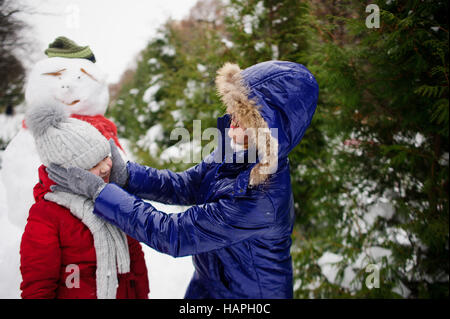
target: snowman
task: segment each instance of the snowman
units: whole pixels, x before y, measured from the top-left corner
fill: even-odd
[[[121,149],[117,136],[117,130],[115,124],[104,117],[109,101],[109,95],[105,75],[95,64],[95,57],[88,45],[83,47],[64,37],[58,37],[45,52],[48,58],[40,61],[34,66],[29,75],[25,91],[25,100],[27,108],[55,101],[67,110],[74,117],[92,124],[108,139],[112,138]],[[6,213],[2,212],[0,227],[0,297],[12,298],[19,297],[20,292],[18,288],[21,280],[19,269],[19,246],[30,208],[34,202],[33,189],[38,181],[38,168],[41,164],[35,145],[34,139],[24,123],[16,136],[10,142],[4,152],[0,177],[3,196],[0,200],[4,202],[0,208],[6,209]],[[8,295],[12,288],[15,292]]]

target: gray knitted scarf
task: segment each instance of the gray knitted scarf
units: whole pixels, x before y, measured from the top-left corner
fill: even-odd
[[[96,280],[97,288],[97,299],[115,299],[118,285],[118,273],[121,274],[130,272],[130,259],[126,234],[116,227],[93,214],[94,204],[92,200],[82,196],[64,192],[49,192],[44,197],[45,199],[56,203],[69,209],[73,215],[80,219],[87,227],[91,232],[93,236],[97,260]]]

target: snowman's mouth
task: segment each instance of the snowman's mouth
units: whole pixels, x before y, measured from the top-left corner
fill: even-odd
[[[80,100],[79,99],[75,100],[73,100],[73,101],[69,103],[59,99],[56,100],[58,100],[62,103],[69,106],[72,106],[80,102]]]

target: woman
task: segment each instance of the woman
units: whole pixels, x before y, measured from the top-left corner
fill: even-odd
[[[315,110],[318,96],[318,86],[313,76],[304,66],[292,62],[270,61],[258,64],[241,71],[237,65],[227,64],[219,71],[216,82],[218,90],[227,109],[227,114],[218,119],[218,127],[223,137],[218,148],[201,163],[181,173],[155,169],[130,162],[126,164],[113,152],[114,183],[107,184],[97,177],[74,168],[67,169],[52,164],[48,170],[59,185],[54,188],[68,190],[95,199],[94,213],[122,229],[131,236],[157,250],[175,257],[193,255],[195,271],[186,293],[185,298],[293,298],[293,278],[290,251],[291,237],[294,221],[294,205],[290,182],[288,154],[300,141],[310,123]],[[183,213],[168,215],[155,209],[151,204],[144,202],[140,198],[155,200],[163,203],[193,206]],[[258,157],[256,162],[251,160],[251,150],[256,150]],[[235,151],[228,158],[230,143]],[[249,133],[246,138],[242,134],[244,129]]]

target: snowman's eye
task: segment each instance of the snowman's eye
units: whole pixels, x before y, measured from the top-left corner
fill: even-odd
[[[85,70],[86,69],[80,68],[80,71],[88,76],[93,80],[97,82],[99,81],[92,75]]]
[[[62,71],[63,72],[67,69],[63,69],[53,72],[43,73],[42,75],[54,76],[58,76],[58,77],[62,75]]]

